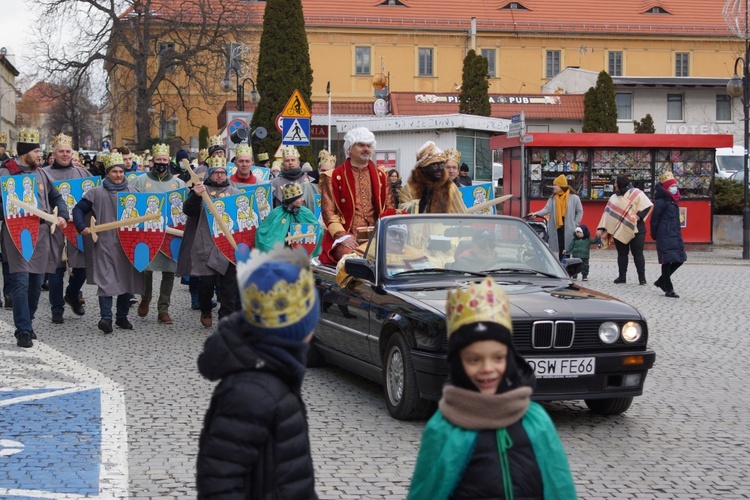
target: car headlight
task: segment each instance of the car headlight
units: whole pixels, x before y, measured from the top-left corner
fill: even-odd
[[[636,322],[631,321],[623,325],[622,332],[622,337],[625,342],[632,343],[637,341],[641,338],[642,332],[642,328],[640,324]]]
[[[608,344],[612,344],[618,339],[620,335],[620,331],[618,325],[614,322],[605,322],[600,325],[599,330],[599,336],[602,342]]]

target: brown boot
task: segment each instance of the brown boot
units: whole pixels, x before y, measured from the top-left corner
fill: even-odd
[[[173,324],[173,321],[168,312],[160,312],[158,315],[157,321],[160,323],[167,324]]]
[[[145,317],[148,315],[151,298],[149,297],[142,297],[141,301],[137,309],[137,313],[139,317]]]
[[[205,327],[211,327],[212,325],[212,317],[210,314],[208,315],[201,314],[201,319],[200,317],[201,324]]]

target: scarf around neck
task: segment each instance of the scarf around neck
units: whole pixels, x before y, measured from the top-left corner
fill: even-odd
[[[473,390],[464,389],[447,383],[443,389],[443,394],[438,406],[446,420],[458,427],[471,430],[484,430],[505,428],[521,419],[529,408],[530,400],[533,390],[527,386],[522,386],[499,394],[485,395]]]
[[[115,184],[107,177],[105,177],[102,182],[102,184],[108,191],[112,191],[117,192],[125,190],[128,188],[128,181],[126,177],[121,184]]]
[[[567,208],[567,203],[570,193],[568,189],[557,194],[555,200],[556,205],[555,208],[556,224],[556,228],[562,227],[564,223],[564,217],[566,216]]]

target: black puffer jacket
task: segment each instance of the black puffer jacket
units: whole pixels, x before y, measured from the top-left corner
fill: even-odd
[[[300,342],[288,341],[275,336],[261,336],[242,320],[242,315],[238,311],[220,323],[217,332],[207,339],[204,350],[198,361],[200,373],[210,380],[223,379],[214,391],[201,434],[197,466],[197,489],[199,498],[244,499],[315,499],[314,472],[311,458],[305,410],[300,394],[307,346]]]
[[[687,260],[683,239],[681,233],[679,210],[679,206],[672,198],[668,192],[664,190],[661,184],[656,184],[655,193],[654,207],[650,222],[651,236],[656,242],[658,260],[660,264],[682,263]]]

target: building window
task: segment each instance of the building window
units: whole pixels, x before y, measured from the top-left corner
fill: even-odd
[[[159,42],[159,65],[161,66],[166,64],[169,71],[174,71],[173,57],[174,57],[174,42]]]
[[[418,72],[419,76],[433,76],[433,48],[419,48],[418,51],[419,65]]]
[[[231,43],[227,45],[227,65],[226,72],[231,68],[233,68],[240,73],[241,68],[243,49],[243,45],[235,43]]]
[[[552,78],[560,72],[561,56],[561,52],[558,50],[548,50],[546,53],[546,78]]]
[[[683,94],[667,94],[667,121],[683,121]]]
[[[632,93],[616,93],[617,119],[623,121],[632,120]]]
[[[689,77],[689,53],[675,53],[675,77]]]
[[[619,51],[615,52],[609,52],[608,57],[608,72],[611,77],[618,76],[622,76],[622,59],[623,53]]]
[[[731,106],[732,102],[730,96],[726,95],[716,95],[716,121],[731,122],[732,120]]]
[[[371,47],[355,47],[355,74],[360,75],[370,75]]]
[[[496,49],[482,49],[480,54],[488,60],[488,72],[491,79],[496,77]]]

